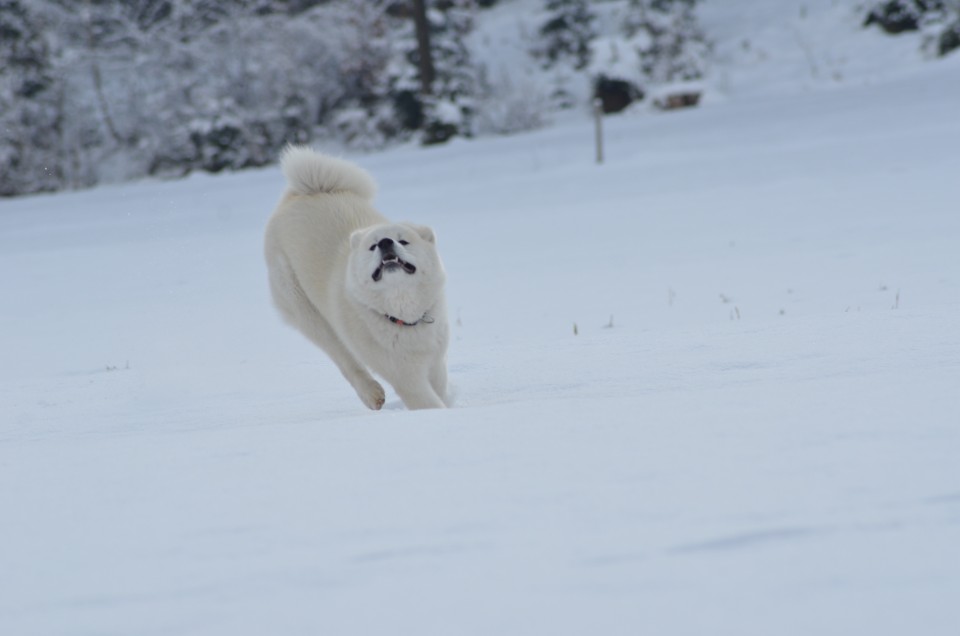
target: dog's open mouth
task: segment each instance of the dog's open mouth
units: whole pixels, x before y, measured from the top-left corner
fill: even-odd
[[[375,270],[372,275],[373,280],[376,282],[380,281],[384,272],[389,272],[401,269],[410,275],[416,273],[416,267],[412,264],[404,261],[395,255],[388,255],[383,258],[380,264]]]

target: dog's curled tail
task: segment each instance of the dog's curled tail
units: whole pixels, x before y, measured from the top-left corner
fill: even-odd
[[[284,149],[281,158],[281,168],[288,182],[290,190],[296,194],[339,193],[350,192],[368,200],[374,197],[377,188],[373,179],[365,170],[353,163],[318,153],[309,147],[289,145]]]

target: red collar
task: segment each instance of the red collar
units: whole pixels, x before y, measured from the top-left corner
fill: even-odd
[[[395,324],[402,326],[414,326],[421,323],[430,324],[434,322],[434,319],[426,314],[422,317],[416,321],[412,322],[407,322],[385,313],[385,317]]]

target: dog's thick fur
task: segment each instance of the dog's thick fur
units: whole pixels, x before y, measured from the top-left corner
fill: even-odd
[[[435,234],[430,228],[409,223],[391,223],[370,205],[376,189],[371,176],[356,165],[300,147],[288,147],[280,162],[289,185],[266,228],[265,253],[273,299],[282,317],[328,354],[368,408],[381,409],[385,400],[384,391],[371,372],[390,382],[408,409],[445,407],[447,398],[446,352],[449,333],[444,293],[445,273],[435,247]]]

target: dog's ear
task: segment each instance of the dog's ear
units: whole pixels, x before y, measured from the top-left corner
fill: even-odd
[[[350,238],[350,245],[352,250],[356,250],[359,245],[362,238],[365,232],[363,228],[355,230],[351,233]]]
[[[432,244],[436,244],[436,237],[434,232],[430,227],[411,223],[406,223],[404,224],[413,230],[424,240]]]

